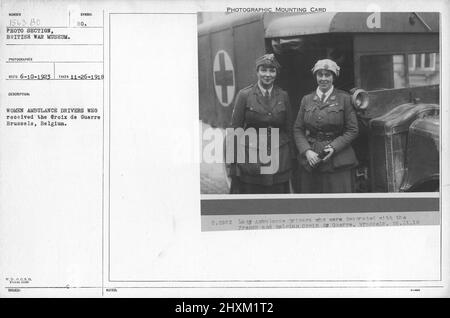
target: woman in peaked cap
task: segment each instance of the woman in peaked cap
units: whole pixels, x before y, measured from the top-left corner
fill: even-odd
[[[235,130],[241,128],[247,133],[254,131],[258,136],[257,140],[248,140],[248,138],[238,138],[237,145],[242,146],[245,150],[246,157],[244,163],[236,158],[231,170],[232,178],[231,193],[251,194],[256,193],[287,193],[291,190],[289,186],[291,163],[291,148],[293,144],[291,134],[291,112],[289,100],[287,93],[273,84],[279,72],[280,66],[273,54],[266,54],[256,59],[256,68],[257,82],[239,91],[237,95],[232,116],[231,126]],[[273,166],[277,168],[269,173],[261,168],[271,166],[275,157],[276,151],[278,155],[278,164]],[[272,156],[272,162],[261,161],[259,156],[261,152]],[[258,155],[257,162],[249,160],[249,155],[252,151]],[[276,137],[278,132],[278,143],[272,144],[271,140]],[[268,143],[261,143],[262,139],[266,139]]]
[[[299,155],[300,168],[299,187],[301,193],[341,193],[354,191],[354,176],[353,169],[358,163],[351,142],[358,136],[358,127],[356,114],[351,102],[351,96],[343,91],[334,88],[333,84],[339,75],[340,69],[336,63],[330,59],[318,60],[311,71],[317,82],[318,86],[315,91],[303,97],[294,127],[294,136]]]

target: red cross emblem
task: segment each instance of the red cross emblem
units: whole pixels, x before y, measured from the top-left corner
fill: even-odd
[[[233,65],[231,59],[227,53],[223,50],[219,50],[216,54],[214,60],[213,68],[215,89],[216,95],[221,105],[225,106],[229,106],[233,100],[235,91],[235,87],[234,70]]]

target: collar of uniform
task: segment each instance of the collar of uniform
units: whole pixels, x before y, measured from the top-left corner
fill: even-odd
[[[259,81],[258,80],[257,85],[262,95],[264,96],[265,94],[266,89],[265,89],[261,86]],[[272,91],[274,87],[274,85],[273,85],[268,89],[267,89],[269,92],[269,96],[272,96]]]
[[[325,98],[323,102],[326,102],[329,97],[332,93],[334,89],[334,88],[333,84],[330,89],[328,91],[324,93],[318,88],[320,87],[317,87],[316,91],[316,95],[319,99],[320,101],[323,93],[324,94],[325,94]]]

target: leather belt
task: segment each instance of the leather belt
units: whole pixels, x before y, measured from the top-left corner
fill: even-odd
[[[337,133],[333,132],[312,131],[311,132],[310,130],[308,135],[307,133],[308,138],[314,139],[316,141],[331,141],[335,139],[338,135]]]

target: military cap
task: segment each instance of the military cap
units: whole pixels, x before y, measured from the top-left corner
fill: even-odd
[[[280,67],[280,65],[273,54],[266,54],[256,59],[255,64],[256,62],[256,69],[258,69],[258,67],[263,65],[268,66],[274,67],[277,69],[281,68]]]
[[[329,59],[325,59],[317,61],[312,70],[312,73],[315,74],[315,72],[321,69],[332,71],[336,76],[339,76],[340,68],[333,60]]]

